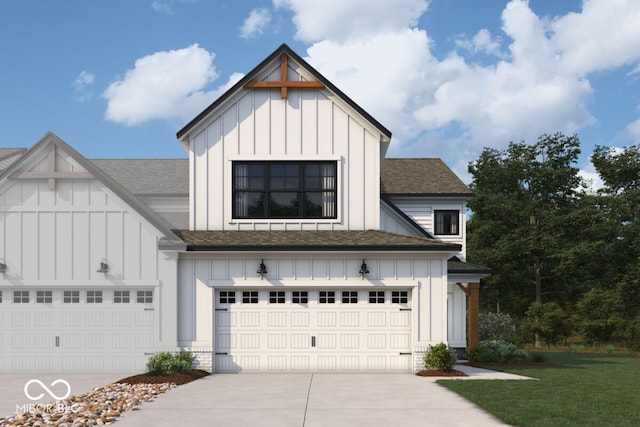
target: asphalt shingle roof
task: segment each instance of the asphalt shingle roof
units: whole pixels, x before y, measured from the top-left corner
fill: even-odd
[[[238,251],[242,250],[271,251],[440,251],[460,251],[460,245],[427,238],[410,236],[376,230],[356,231],[258,231],[225,231],[177,230],[173,232],[186,243],[188,251]]]
[[[490,274],[492,269],[478,265],[465,262],[455,256],[448,259],[448,274]]]
[[[93,164],[97,166],[132,193],[138,195],[165,195],[186,196],[189,192],[189,168],[188,159],[89,159]]]
[[[472,192],[447,166],[440,158],[389,158],[384,160],[381,172],[381,194],[386,195],[417,195],[463,196],[472,197]]]

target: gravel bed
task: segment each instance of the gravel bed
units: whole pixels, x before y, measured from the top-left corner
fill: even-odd
[[[0,426],[43,427],[47,426],[66,427],[87,427],[113,424],[126,412],[134,409],[142,403],[153,400],[156,396],[176,387],[176,383],[161,383],[157,384],[143,383],[138,384],[115,383],[96,388],[92,391],[83,395],[71,396],[66,399],[53,402],[49,404],[36,404],[30,411],[22,413],[17,412],[7,418],[0,418]]]

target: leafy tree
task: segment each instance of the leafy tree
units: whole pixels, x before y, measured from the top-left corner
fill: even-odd
[[[611,240],[610,248],[611,256],[608,263],[610,271],[609,275],[609,283],[615,284],[615,290],[622,304],[622,314],[625,319],[632,320],[640,317],[640,163],[640,145],[634,145],[621,150],[600,146],[596,147],[591,158],[593,164],[604,182],[604,188],[600,190],[603,204],[606,208],[608,216],[614,224],[615,234]]]
[[[582,218],[589,217],[590,205],[580,205],[580,189],[582,182],[575,165],[580,151],[579,138],[558,133],[553,135],[542,135],[535,144],[512,143],[504,150],[485,148],[478,159],[468,166],[473,178],[470,186],[475,195],[468,205],[473,213],[469,222],[468,254],[471,260],[492,268],[492,276],[484,280],[483,304],[488,308],[499,302],[504,310],[521,316],[533,300],[541,302],[543,295],[562,295],[570,284],[561,275],[581,259],[580,255],[592,251],[591,247],[577,248],[571,244],[582,231]]]

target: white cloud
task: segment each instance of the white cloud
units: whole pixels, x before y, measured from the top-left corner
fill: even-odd
[[[640,119],[638,119],[626,126],[625,130],[624,130],[623,134],[634,140],[636,144],[640,144]]]
[[[593,94],[588,73],[640,61],[640,2],[633,0],[585,0],[581,13],[572,13],[552,19],[537,16],[524,0],[511,0],[502,12],[502,35],[494,35],[482,28],[469,40],[459,40],[458,48],[495,55],[495,63],[476,64],[454,50],[440,60],[432,54],[433,42],[424,29],[415,27],[417,20],[427,9],[428,2],[403,0],[402,5],[388,1],[359,1],[329,0],[330,4],[297,0],[274,0],[274,6],[293,10],[298,39],[314,42],[307,50],[308,61],[364,108],[394,132],[394,140],[390,154],[425,153],[430,146],[441,148],[444,140],[452,153],[463,152],[474,158],[484,146],[502,147],[510,141],[535,141],[540,134],[560,132],[571,134],[596,122],[589,109]],[[615,47],[609,47],[612,39],[619,42]]]
[[[473,53],[483,52],[489,55],[494,55],[500,57],[504,55],[501,52],[501,40],[493,38],[489,30],[485,29],[480,29],[470,40],[463,37],[460,38],[455,42],[457,46]]]
[[[90,86],[94,83],[95,77],[93,73],[83,70],[79,74],[73,82],[73,86],[76,93],[76,99],[81,102],[87,101],[93,96],[93,92],[90,90]]]
[[[292,10],[295,14],[293,19],[297,28],[296,37],[302,41],[313,42],[324,40],[340,43],[355,40],[366,40],[370,35],[394,32],[416,26],[419,18],[428,8],[428,0],[335,0],[312,1],[304,0],[272,0],[276,8],[286,8]]]
[[[108,100],[106,115],[108,120],[129,125],[133,125],[154,119],[187,119],[196,114],[210,102],[215,91],[207,92],[202,90],[218,76],[213,63],[214,55],[195,44],[183,49],[157,52],[137,60],[133,69],[128,70],[124,77],[112,83],[102,95]]]
[[[261,8],[253,9],[240,28],[240,37],[247,39],[261,35],[264,31],[264,29],[271,21],[271,14],[267,9]]]
[[[173,9],[171,3],[167,1],[153,1],[151,4],[151,8],[156,12],[161,13],[165,13],[171,15],[173,14]]]

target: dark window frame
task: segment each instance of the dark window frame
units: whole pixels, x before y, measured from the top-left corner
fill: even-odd
[[[407,304],[408,302],[408,291],[392,291],[392,303],[399,304]]]
[[[236,302],[236,292],[234,291],[220,291],[219,294],[219,303],[222,304],[235,304]]]
[[[51,290],[37,290],[36,293],[36,303],[41,304],[51,304],[53,299],[52,296],[53,294]]]
[[[14,290],[13,293],[13,303],[19,304],[24,303],[30,303],[30,292],[27,290]]]
[[[101,290],[87,290],[86,293],[86,303],[91,304],[99,304],[103,303],[103,291]]]
[[[126,304],[130,303],[130,291],[128,290],[114,290],[113,293],[113,303],[122,304]]]
[[[153,302],[153,290],[137,290],[136,293],[136,303],[143,304],[152,304]]]
[[[357,304],[358,302],[358,291],[342,291],[341,296],[341,302],[344,304]]]
[[[384,291],[369,291],[369,303],[374,304],[384,304],[386,300]]]
[[[460,235],[460,210],[434,210],[434,231],[436,235]]]
[[[243,291],[242,294],[242,300],[243,304],[258,304],[259,300],[259,295],[258,291]]]
[[[319,304],[334,304],[335,302],[335,291],[320,291],[318,300]]]
[[[272,304],[284,304],[286,299],[285,291],[270,291],[269,294],[269,302]]]
[[[232,167],[232,219],[337,219],[338,184],[338,165],[336,161],[234,161]],[[297,213],[279,214],[274,212],[276,208],[276,198],[287,194],[294,196],[297,200]],[[260,166],[263,168],[262,175],[252,175],[253,171],[258,169],[250,167]],[[257,197],[261,200],[262,206],[253,204],[249,197]],[[330,175],[322,175],[322,168],[331,167]],[[293,167],[297,168],[297,175],[287,175]],[[294,202],[293,206],[282,205],[283,210],[292,209],[296,206]],[[314,202],[310,199],[320,196],[320,204]],[[240,212],[242,204],[246,203],[246,213]],[[245,175],[241,175],[240,167],[245,167]],[[256,211],[262,209],[261,213],[249,212],[252,208]],[[318,166],[317,175],[311,170]],[[281,171],[279,175],[275,175],[277,168]]]
[[[80,303],[80,291],[78,290],[64,290],[63,293],[63,303],[66,304],[75,304]]]
[[[297,304],[307,304],[308,302],[308,291],[292,291],[292,303]]]

